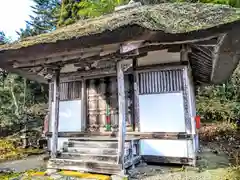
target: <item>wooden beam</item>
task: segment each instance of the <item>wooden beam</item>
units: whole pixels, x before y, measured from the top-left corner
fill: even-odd
[[[109,76],[116,75],[116,68],[104,68],[102,69],[98,69],[86,71],[82,71],[66,73],[62,73],[61,76],[61,80],[65,81],[80,80],[81,80],[83,76],[85,78],[92,77],[97,76],[95,77],[102,76]]]
[[[137,66],[136,69],[138,72],[149,70],[166,70],[179,69],[185,66],[186,65],[188,65],[188,62],[186,61],[182,61],[184,62],[180,62],[166,63],[153,65],[141,66]]]
[[[14,68],[28,68],[33,67],[46,66],[53,65],[60,62],[64,65],[71,64],[80,63],[89,62],[93,62],[99,59],[105,59],[103,58],[113,55],[111,54],[110,54],[102,56],[98,55],[101,53],[99,51],[98,54],[94,54],[92,53],[91,55],[87,54],[88,55],[79,54],[68,56],[64,56],[56,58],[51,58],[44,60],[46,59],[36,61],[20,63],[19,62],[15,62],[13,65]]]
[[[23,69],[15,69],[11,66],[3,62],[0,63],[1,68],[8,71],[9,72],[17,74],[30,80],[37,81],[41,83],[47,84],[49,82],[45,79],[43,78],[45,77],[42,77],[30,72],[22,70]]]
[[[71,51],[65,51],[52,54],[53,55],[46,56],[43,58],[31,59],[27,59],[27,58],[11,61],[10,59],[9,63],[13,63],[14,67],[14,68],[29,67],[34,67],[41,66],[44,64],[54,64],[60,62],[64,64],[78,63],[80,61],[82,62],[83,59],[88,59],[86,58],[92,57],[97,58],[94,61],[98,59],[100,55],[100,57],[105,57],[106,55],[110,55],[116,53],[116,51],[118,51],[120,45],[116,44],[109,44],[111,45],[107,45],[89,48],[85,48]]]
[[[13,63],[13,67],[15,68],[19,68],[24,67],[24,68],[29,67],[36,67],[43,66],[45,64],[49,64],[54,63],[71,60],[79,59],[82,55],[82,53],[78,53],[80,54],[68,55],[56,57],[47,58],[35,60],[32,60],[27,62],[23,61],[25,62],[18,62],[18,61]]]
[[[144,47],[138,50],[138,54],[134,51],[126,52],[125,54],[121,54],[118,48],[115,52],[111,52],[107,54],[102,53],[99,51],[98,53],[84,54],[76,54],[68,56],[62,56],[50,58],[41,59],[28,61],[29,62],[14,62],[13,65],[14,68],[25,68],[38,67],[45,66],[47,67],[55,64],[60,62],[64,65],[71,64],[76,64],[76,66],[80,66],[78,64],[82,65],[84,63],[91,63],[97,61],[101,61],[117,59],[126,59],[127,57],[131,57],[135,56],[140,58],[146,56],[148,51],[153,51],[161,49],[162,49],[166,46],[160,46],[154,45],[156,46]]]
[[[126,125],[126,119],[125,114],[126,116],[125,98],[124,78],[124,75],[122,67],[122,63],[123,62],[119,61],[117,63],[117,75],[118,93],[118,109],[119,117],[118,115],[119,120],[119,124],[118,141],[118,163],[119,165],[120,163],[123,173],[125,169],[124,166],[124,152],[125,148],[124,147],[125,143]]]
[[[139,49],[142,45],[144,41],[142,40],[140,41],[135,41],[123,43],[120,47],[120,53],[123,54],[127,52],[131,52],[131,51]]]
[[[66,47],[63,47],[63,50],[60,51],[58,48],[58,52],[56,51],[52,52],[48,54],[35,53],[33,56],[28,56],[24,58],[23,57],[15,58],[13,59],[17,59],[18,62],[27,62],[40,61],[44,61],[47,59],[51,60],[56,59],[62,58],[63,57],[67,58],[72,56],[77,56],[81,57],[82,54],[88,53],[92,53],[101,52],[103,48],[102,46],[95,46],[97,47],[85,48],[79,48],[79,47],[75,49],[66,49]],[[10,60],[7,62],[12,62],[16,60]]]
[[[189,62],[189,60],[188,56],[191,51],[191,50],[188,45],[184,45],[186,44],[182,45],[182,48],[180,52],[180,61],[183,62]]]
[[[142,158],[145,162],[158,163],[163,163],[174,164],[189,165],[193,165],[193,160],[192,158],[188,158],[174,157],[159,156],[147,155],[143,155]]]
[[[185,132],[126,132],[126,137],[125,141],[127,142],[128,140],[132,138],[139,139],[163,139],[167,140],[192,139],[192,135]],[[86,139],[89,137],[95,138],[96,137],[102,136],[102,138],[106,137],[109,140],[119,140],[114,138],[109,138],[112,134],[112,132],[88,132],[84,131],[86,132],[59,132],[59,137],[67,138],[71,138],[73,139],[77,137],[80,138]],[[47,137],[52,137],[52,133],[50,131],[48,134],[47,132]]]
[[[58,139],[58,135],[59,117],[59,113],[60,95],[60,68],[59,68],[55,70],[54,83],[54,100],[53,105],[54,109],[53,118],[53,126],[52,131],[53,135],[52,135],[51,152],[51,158],[55,158],[57,157]]]

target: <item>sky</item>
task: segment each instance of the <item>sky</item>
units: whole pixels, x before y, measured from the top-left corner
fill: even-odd
[[[30,6],[34,4],[33,3],[32,0],[0,0],[0,31],[2,31],[5,33],[7,37],[11,37],[12,40],[15,40],[17,37],[16,31],[20,29],[21,28],[25,28],[26,24],[25,21],[29,19],[29,15],[32,14]]]

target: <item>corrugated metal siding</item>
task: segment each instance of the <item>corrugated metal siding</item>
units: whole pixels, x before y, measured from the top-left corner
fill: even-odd
[[[60,100],[69,100],[80,99],[81,97],[81,81],[78,81],[74,82],[64,82],[60,83]],[[53,98],[53,93],[54,93],[52,90],[52,100]],[[51,84],[53,90],[53,84]]]
[[[176,69],[178,70],[167,70],[159,71],[143,72],[139,73],[139,94],[152,94],[161,93],[174,92],[178,92],[183,90],[183,71],[180,69]]]

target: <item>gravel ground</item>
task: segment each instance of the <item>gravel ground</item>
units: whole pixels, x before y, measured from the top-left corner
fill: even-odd
[[[0,170],[3,169],[11,169],[15,171],[16,172],[23,172],[31,169],[35,169],[44,168],[45,166],[45,162],[43,160],[44,156],[47,156],[45,155],[41,155],[39,156],[33,156],[23,159],[19,160],[11,161],[0,163]]]
[[[202,152],[198,155],[200,156],[200,160],[198,161],[198,165],[195,169],[195,167],[180,167],[152,165],[139,165],[136,170],[134,170],[133,176],[130,178],[133,180],[214,180],[221,180],[227,172],[226,168],[229,166],[229,161],[226,155],[225,154],[217,153],[212,152],[212,150],[206,147],[202,147]]]

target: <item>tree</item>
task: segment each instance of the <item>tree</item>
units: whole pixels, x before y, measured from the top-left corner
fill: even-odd
[[[93,0],[95,1],[89,0],[83,0],[79,1],[73,0],[63,0],[61,9],[60,18],[58,24],[59,26],[63,26],[71,24],[75,22],[80,19],[84,19],[92,17],[96,17],[105,14],[112,12],[116,6],[121,5],[128,2],[128,0]]]
[[[230,5],[231,6],[236,7],[240,7],[240,1],[238,0],[199,0],[199,2],[206,3],[222,4]]]
[[[65,26],[73,23],[80,19],[90,18],[91,17],[95,17],[112,12],[116,6],[117,6],[128,3],[130,1],[128,0],[76,0],[63,0],[62,3],[60,17],[58,22],[58,26]],[[198,2],[207,3],[213,3],[230,5],[234,7],[240,7],[240,1],[238,0],[137,0],[135,1],[140,2],[143,4],[156,4],[170,2],[187,2],[194,3]]]
[[[40,123],[43,118],[44,108],[46,108],[47,98],[48,93],[47,92],[48,88],[44,85],[38,84],[37,82],[29,81],[16,75],[12,74],[7,74],[0,83],[0,121],[0,126],[6,126],[15,124],[24,123],[26,115],[29,115],[35,118]],[[34,0],[35,4],[32,8],[35,15],[30,17],[30,21],[26,22],[26,29],[21,29],[17,32],[20,39],[49,32],[55,29],[56,27],[58,16],[58,10],[60,10],[60,4],[59,0]],[[2,44],[7,42],[4,33],[0,34]],[[2,72],[2,77],[4,74]]]
[[[27,24],[26,23],[26,28],[25,29],[21,28],[19,29],[21,30],[17,31],[17,35],[18,34],[20,39],[21,39],[31,36],[38,35],[38,33],[34,28]]]
[[[240,117],[240,77],[240,66],[238,66],[238,67],[235,71],[231,79],[230,79],[226,82],[220,85],[201,87],[198,88],[197,101],[198,112],[206,121],[219,120],[223,120],[234,121]]]
[[[7,43],[8,41],[4,32],[2,31],[0,31],[0,45]]]
[[[20,39],[41,34],[43,33],[47,33],[56,29],[56,27],[60,14],[60,8],[61,4],[59,0],[34,0],[35,5],[31,7],[34,14],[34,16],[30,16],[30,20],[26,22],[26,27],[25,29],[21,29],[16,33],[19,35]]]
[[[61,4],[59,0],[34,0],[34,1],[36,5],[31,7],[35,15],[36,16],[30,16],[31,20],[26,22],[28,23],[27,24],[33,27],[38,33],[39,34],[51,31],[55,29],[59,17],[60,7]]]

